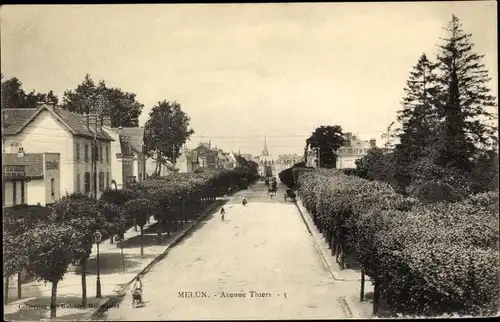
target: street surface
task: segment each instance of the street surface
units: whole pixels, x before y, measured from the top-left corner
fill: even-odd
[[[259,183],[230,197],[230,201],[225,205],[226,213],[224,222],[218,213],[200,223],[201,227],[171,250],[163,260],[155,265],[143,278],[145,306],[132,309],[130,290],[117,308],[112,308],[97,318],[109,320],[192,320],[221,319],[335,319],[347,317],[337,300],[342,295],[339,289],[340,283],[336,284],[324,267],[311,238],[294,204],[283,200],[283,187],[279,187],[278,195],[272,201],[267,195],[263,184]],[[245,194],[249,202],[246,207],[241,205],[241,199]]]

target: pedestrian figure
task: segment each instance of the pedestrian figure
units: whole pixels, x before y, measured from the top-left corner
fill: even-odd
[[[246,206],[247,205],[247,201],[246,196],[244,196],[242,202],[243,206]]]
[[[221,219],[223,222],[224,218],[225,212],[225,209],[222,207],[220,211],[221,215]]]

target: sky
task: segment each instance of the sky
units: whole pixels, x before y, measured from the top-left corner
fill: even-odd
[[[443,29],[454,13],[462,20],[464,30],[471,33],[477,53],[485,55],[483,62],[490,72],[492,93],[498,97],[497,34],[496,1],[408,2],[350,3],[208,4],[85,5],[30,5],[2,6],[0,10],[1,70],[5,79],[19,77],[25,91],[55,92],[61,100],[64,90],[76,88],[88,72],[96,82],[102,79],[110,86],[136,93],[138,101],[145,105],[139,123],[144,124],[152,107],[161,100],[178,101],[189,116],[195,133],[187,147],[193,147],[202,140],[223,149],[259,155],[266,135],[270,154],[302,153],[306,138],[320,125],[340,125],[345,132],[357,133],[360,138],[367,140],[374,138],[382,145],[381,135],[396,116],[410,70],[424,51],[432,59],[446,34]]]

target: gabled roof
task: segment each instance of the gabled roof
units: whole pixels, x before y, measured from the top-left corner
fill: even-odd
[[[92,138],[96,135],[99,140],[114,141],[105,131],[95,131],[95,128],[87,127],[86,117],[83,115],[71,112],[60,108],[44,105],[36,109],[5,109],[1,111],[4,113],[4,135],[15,135],[21,133],[23,129],[31,123],[42,111],[46,111],[50,113],[72,134],[76,136],[82,136]]]
[[[29,108],[21,108],[19,109],[2,109],[3,117],[2,121],[3,131],[3,135],[15,135],[18,129],[22,127],[24,123],[34,115],[37,111],[37,109]]]
[[[131,138],[130,142],[133,148],[136,152],[141,153],[143,148],[144,142],[144,127],[131,127],[117,128],[115,127],[110,129],[114,132]]]
[[[42,178],[44,173],[43,164],[43,153],[26,153],[24,157],[19,157],[14,153],[7,153],[2,155],[4,155],[3,166],[16,165],[26,165],[26,176],[30,178]]]
[[[133,156],[133,148],[131,144],[130,138],[126,136],[120,135],[119,136],[120,146],[122,155],[125,156]]]

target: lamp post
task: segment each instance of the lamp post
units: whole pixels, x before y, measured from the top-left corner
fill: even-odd
[[[96,290],[96,298],[102,298],[101,291],[100,275],[99,258],[99,245],[101,241],[102,237],[102,234],[97,230],[94,234],[95,240],[97,247],[97,254],[96,259],[97,271]]]

